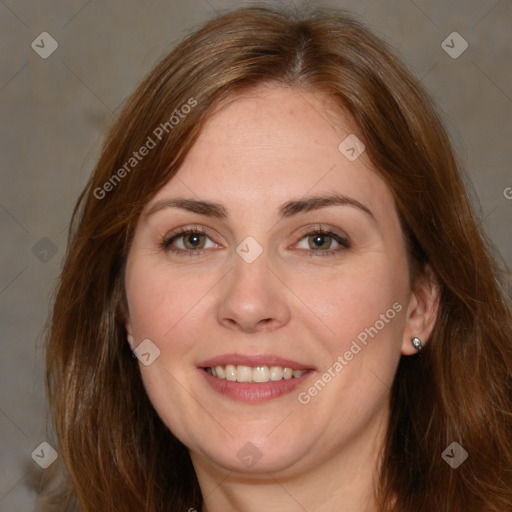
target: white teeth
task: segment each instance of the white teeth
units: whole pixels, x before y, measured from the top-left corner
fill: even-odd
[[[247,366],[239,365],[237,367],[237,381],[240,382],[251,382],[252,380],[252,368]]]
[[[268,367],[266,366],[261,366],[254,368],[252,371],[252,380],[255,382],[261,382],[259,383],[268,382],[270,379],[270,371]]]
[[[218,366],[214,369],[216,369],[217,377],[223,379],[225,378],[225,372],[223,367],[222,366]]]
[[[273,366],[271,367],[270,368],[270,380],[275,381],[277,381],[282,380],[283,376],[283,368],[278,366]]]
[[[237,370],[235,366],[233,365],[227,365],[225,368],[225,379],[229,381],[236,381],[237,379]]]
[[[229,364],[225,366],[218,366],[211,368],[206,368],[206,371],[211,375],[220,379],[224,379],[229,381],[233,381],[251,383],[264,383],[272,381],[278,381],[283,379],[288,380],[292,378],[300,378],[307,370],[294,370],[288,367],[274,366],[260,366],[252,367],[244,365],[236,365]]]

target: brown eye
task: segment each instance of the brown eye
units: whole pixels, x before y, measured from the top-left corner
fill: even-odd
[[[182,237],[183,241],[183,245],[188,249],[203,249],[205,245],[207,237],[201,233],[188,233]]]
[[[309,236],[308,239],[309,247],[312,249],[317,249],[326,250],[331,248],[331,244],[333,240],[332,237],[326,234],[317,233]]]
[[[343,251],[351,248],[351,244],[348,239],[334,232],[321,229],[317,229],[309,232],[306,232],[297,245],[297,248],[308,251],[311,256],[328,256],[338,254]]]
[[[194,254],[202,254],[202,250],[216,248],[216,245],[206,233],[199,229],[195,228],[191,229],[184,229],[178,232],[176,232],[162,242],[162,247],[166,250],[178,253],[191,255]]]

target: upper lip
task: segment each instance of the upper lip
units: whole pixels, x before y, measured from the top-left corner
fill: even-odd
[[[237,365],[241,365],[253,367],[260,366],[275,366],[288,367],[297,370],[309,370],[314,368],[310,365],[308,365],[292,360],[273,355],[254,355],[232,354],[226,354],[211,358],[200,363],[198,366],[204,368],[220,366],[225,366],[229,364]]]

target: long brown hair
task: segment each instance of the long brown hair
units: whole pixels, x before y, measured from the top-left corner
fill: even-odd
[[[380,511],[502,512],[512,508],[512,309],[501,284],[503,278],[473,213],[450,142],[427,94],[385,44],[360,23],[342,11],[320,8],[303,12],[251,6],[220,15],[193,32],[157,65],[133,94],[106,138],[99,162],[74,211],[69,243],[47,336],[47,387],[61,454],[69,475],[67,501],[76,501],[85,512],[142,510],[153,511],[201,509],[202,497],[188,452],[158,417],[145,392],[138,367],[126,341],[125,319],[124,266],[138,216],[151,197],[174,175],[197,138],[204,123],[223,102],[252,87],[270,82],[328,94],[352,115],[364,139],[368,155],[393,194],[417,275],[428,265],[440,286],[440,303],[437,324],[421,359],[402,357],[391,394],[391,413],[376,491]],[[456,470],[443,461],[442,452],[455,441],[470,455]],[[151,142],[155,144],[143,158],[132,160],[135,151]]]

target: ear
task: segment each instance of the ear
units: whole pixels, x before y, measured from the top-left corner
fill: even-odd
[[[417,337],[421,339],[424,345],[428,342],[435,325],[437,319],[440,296],[440,288],[434,273],[430,266],[426,265],[424,271],[418,276],[413,284],[413,288],[407,308],[403,339],[401,353],[404,355],[412,355],[418,353],[411,342],[413,337]]]
[[[131,332],[131,328],[127,325],[126,324],[127,334],[127,340],[129,344],[132,351],[135,349],[135,343],[134,338]]]
[[[135,347],[135,343],[130,320],[130,317],[127,306],[123,303],[121,303],[119,311],[119,316],[120,320],[124,323],[127,334],[127,340],[129,344],[132,351],[133,351]]]
[[[126,329],[127,335],[127,340],[131,350],[134,351],[136,345],[135,344],[130,318],[128,314],[127,313],[124,317],[124,324]]]

